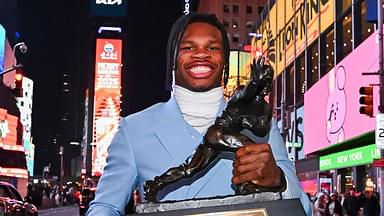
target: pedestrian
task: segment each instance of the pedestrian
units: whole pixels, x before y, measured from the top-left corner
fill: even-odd
[[[330,196],[329,200],[326,205],[326,209],[325,214],[327,216],[343,216],[343,211],[342,206],[338,198],[338,197],[337,193],[331,193]]]
[[[364,195],[362,199],[362,206],[364,210],[364,216],[379,216],[380,214],[380,204],[378,199],[373,193],[372,189],[371,189],[364,191]]]
[[[345,213],[349,216],[357,216],[360,209],[360,202],[358,198],[356,196],[356,189],[352,187],[351,187],[346,194],[343,204],[343,209],[344,207]]]
[[[107,164],[97,186],[95,199],[91,203],[87,215],[119,215],[124,213],[124,208],[129,200],[134,188],[138,183],[141,197],[144,195],[143,184],[161,174],[170,167],[179,166],[191,155],[202,141],[206,131],[225,108],[226,104],[223,94],[222,84],[227,82],[229,70],[229,44],[225,28],[214,15],[190,13],[182,16],[176,21],[171,31],[167,48],[167,88],[172,91],[170,100],[164,103],[159,103],[138,113],[122,118],[119,129],[112,141],[108,151]],[[288,158],[284,142],[280,134],[274,118],[265,143],[248,143],[237,151],[235,161],[222,159],[196,181],[176,188],[168,193],[161,195],[160,200],[180,200],[218,196],[233,195],[235,191],[232,186],[244,182],[254,182],[266,188],[273,188],[282,192],[283,198],[300,198],[304,208],[308,215],[312,213],[311,207],[307,196],[300,187],[293,164]]]
[[[326,208],[326,194],[325,194],[321,192],[322,193],[319,193],[317,200],[316,200],[314,205],[315,211],[317,216],[325,216]]]

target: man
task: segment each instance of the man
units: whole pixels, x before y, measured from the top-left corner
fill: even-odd
[[[209,126],[213,124],[217,116],[221,114],[225,106],[221,83],[227,81],[229,69],[229,43],[224,28],[214,15],[192,14],[181,17],[176,21],[171,31],[167,48],[167,88],[173,91],[169,101],[165,103],[159,103],[138,113],[134,114],[122,119],[120,126],[109,148],[107,162],[104,173],[99,182],[95,199],[91,204],[88,215],[120,215],[129,199],[135,185],[139,185],[141,197],[143,197],[143,183],[161,174],[169,168],[178,166],[188,158],[202,141],[205,132]],[[282,194],[284,198],[300,198],[308,215],[312,212],[307,196],[301,190],[291,162],[288,158],[283,141],[274,120],[270,132],[264,143],[252,144],[248,143],[237,151],[235,161],[222,159],[201,177],[192,179],[188,182],[183,181],[172,185],[159,193],[160,200],[179,200],[229,195],[234,194],[233,184],[238,184],[244,182],[251,182],[261,186],[275,188],[282,184],[281,177],[284,171],[286,186]]]
[[[380,204],[378,198],[374,195],[373,191],[374,190],[369,188],[369,189],[365,191],[364,196],[362,199],[362,206],[364,210],[364,216],[379,216],[380,214]]]
[[[360,200],[356,197],[356,189],[352,187],[351,188],[350,187],[343,203],[343,207],[345,211],[345,213],[349,216],[357,216],[361,206]]]

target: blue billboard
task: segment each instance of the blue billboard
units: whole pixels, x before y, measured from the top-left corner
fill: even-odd
[[[6,33],[4,28],[0,23],[0,75],[4,69],[4,65],[5,49]]]

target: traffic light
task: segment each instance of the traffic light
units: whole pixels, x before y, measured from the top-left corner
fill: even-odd
[[[373,87],[371,86],[362,86],[364,87],[360,87],[359,91],[360,95],[359,101],[360,105],[359,113],[367,115],[371,117],[373,116]]]
[[[22,68],[18,68],[16,69],[15,80],[15,88],[13,89],[14,95],[14,96],[18,97],[22,97],[23,95],[22,80],[23,82],[23,72]]]

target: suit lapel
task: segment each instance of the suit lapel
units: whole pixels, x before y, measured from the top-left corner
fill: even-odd
[[[164,103],[164,108],[160,109],[158,115],[154,124],[154,130],[160,142],[172,158],[176,159],[181,155],[185,157],[184,154],[187,152],[192,152],[196,146],[191,132],[183,118],[175,98],[171,96],[171,98],[168,102]]]

